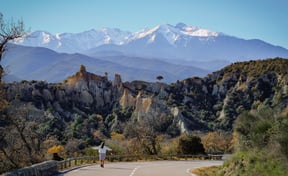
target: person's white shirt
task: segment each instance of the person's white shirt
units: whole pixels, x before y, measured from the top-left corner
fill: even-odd
[[[107,151],[111,151],[112,149],[106,146],[105,146],[102,148],[99,146],[95,147],[91,147],[94,149],[98,149],[98,152],[101,153],[105,153],[105,155]]]

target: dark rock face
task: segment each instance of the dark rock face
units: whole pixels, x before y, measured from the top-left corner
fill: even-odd
[[[67,122],[72,121],[76,113],[84,118],[94,114],[100,114],[103,118],[109,131],[119,128],[119,123],[123,123],[132,118],[140,120],[144,118],[148,118],[156,120],[155,122],[163,121],[165,128],[160,130],[163,132],[168,132],[172,125],[177,128],[182,132],[196,130],[208,130],[221,129],[228,130],[232,129],[233,122],[241,112],[257,108],[259,105],[280,106],[285,107],[288,103],[288,61],[284,59],[269,59],[271,60],[253,61],[233,64],[209,75],[203,78],[189,78],[169,85],[162,83],[151,83],[140,81],[127,82],[122,83],[120,75],[116,75],[113,81],[108,80],[107,76],[100,76],[87,72],[85,66],[81,66],[79,72],[72,76],[66,79],[63,83],[51,84],[41,81],[36,81],[6,84],[5,87],[6,97],[9,102],[13,102],[17,99],[24,103],[32,102],[35,107],[43,111],[49,111],[55,118],[62,119]],[[132,113],[127,113],[124,121],[119,120],[121,116],[115,114],[115,110],[128,109]]]

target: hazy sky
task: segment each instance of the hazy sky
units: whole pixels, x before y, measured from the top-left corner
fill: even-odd
[[[44,30],[53,34],[65,32],[75,33],[93,29],[99,29],[103,27],[119,28],[120,29],[133,32],[138,31],[146,27],[153,27],[159,24],[167,24],[176,25],[179,21],[189,25],[204,28],[234,36],[247,39],[260,39],[272,44],[282,46],[288,49],[288,0],[0,0],[0,11],[6,19],[12,18],[17,19],[22,18],[27,28],[31,28],[31,31],[40,30]]]

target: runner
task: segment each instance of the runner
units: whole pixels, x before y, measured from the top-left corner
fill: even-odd
[[[106,157],[106,152],[108,151],[112,151],[112,149],[106,146],[105,147],[105,142],[103,142],[99,145],[101,146],[93,147],[91,148],[96,149],[98,149],[99,155],[100,165],[103,169],[104,167],[104,161]]]

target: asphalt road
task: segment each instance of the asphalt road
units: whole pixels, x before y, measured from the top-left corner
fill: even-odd
[[[223,164],[223,161],[198,160],[197,160],[193,160],[189,161],[161,161],[139,162],[128,162],[106,163],[104,168],[102,168],[98,165],[92,165],[73,169],[69,171],[63,173],[57,176],[191,176],[191,169],[215,165],[219,165]]]

